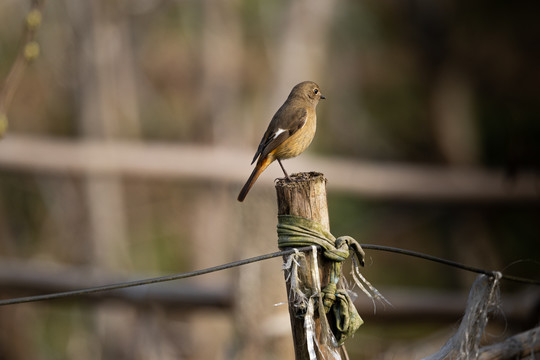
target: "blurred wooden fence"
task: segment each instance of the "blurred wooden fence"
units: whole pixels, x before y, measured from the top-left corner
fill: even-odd
[[[109,174],[114,175],[218,181],[241,184],[250,172],[249,162],[252,156],[251,151],[227,147],[198,145],[88,140],[82,141],[21,136],[10,134],[0,142],[0,169],[30,172],[45,172],[58,174],[87,175]],[[294,160],[296,170],[316,170],[325,174],[329,181],[329,190],[345,191],[372,198],[413,201],[490,202],[537,202],[540,198],[540,180],[535,173],[522,173],[514,179],[507,178],[501,169],[495,170],[466,167],[452,167],[383,163],[325,157],[306,156]],[[261,177],[260,182],[269,186],[280,173],[278,168],[270,168],[267,175]]]

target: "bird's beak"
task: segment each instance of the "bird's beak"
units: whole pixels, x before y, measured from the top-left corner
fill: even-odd
[[[326,97],[322,95],[321,94],[320,99],[326,99]]]

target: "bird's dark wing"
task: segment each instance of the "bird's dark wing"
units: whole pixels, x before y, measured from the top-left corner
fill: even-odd
[[[304,108],[298,108],[291,111],[290,108],[284,111],[284,107],[281,107],[274,116],[260,143],[253,159],[252,164],[256,161],[259,156],[265,156],[276,148],[288,138],[298,131],[306,123],[307,117],[307,110]]]

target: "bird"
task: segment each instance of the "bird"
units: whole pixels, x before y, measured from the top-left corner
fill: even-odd
[[[268,127],[262,138],[251,163],[257,162],[255,167],[247,181],[238,195],[238,201],[242,202],[259,176],[273,161],[277,160],[287,180],[292,181],[282,164],[281,160],[295,157],[301,154],[310,144],[314,137],[316,129],[316,107],[320,100],[326,98],[322,94],[319,86],[314,81],[304,81],[294,86],[286,100],[272,118]]]

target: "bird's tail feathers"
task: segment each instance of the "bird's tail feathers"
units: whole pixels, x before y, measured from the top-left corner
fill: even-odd
[[[238,201],[242,202],[244,200],[248,193],[251,188],[262,172],[269,166],[272,161],[267,157],[260,161],[259,161],[250,176],[240,192],[238,197]]]

